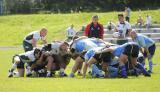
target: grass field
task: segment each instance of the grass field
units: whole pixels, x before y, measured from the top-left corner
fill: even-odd
[[[7,77],[8,71],[11,65],[11,61],[12,57],[14,54],[23,52],[23,50],[18,48],[12,49],[13,48],[7,49],[0,48],[0,92],[159,92],[160,88],[160,59],[159,57],[160,49],[158,46],[155,56],[153,60],[154,62],[154,70],[153,68],[154,73],[153,73],[151,78],[141,76],[137,77],[130,77],[127,79],[92,79],[90,78],[84,79],[81,77],[77,77],[72,79],[68,78],[9,78]],[[90,17],[94,14],[97,14],[95,13],[83,13],[79,14],[59,14],[51,15],[47,14],[41,15],[16,15],[4,16],[0,16],[0,30],[1,34],[0,37],[1,41],[0,42],[0,46],[17,46],[21,45],[23,37],[28,33],[31,31],[35,30],[43,26],[46,26],[49,30],[48,37],[48,41],[54,40],[57,39],[61,39],[61,40],[65,38],[65,29],[71,24],[75,24],[76,29],[79,30],[82,25],[86,25],[90,21]],[[110,12],[106,13],[97,13],[100,17],[100,23],[105,24],[110,20],[116,21],[117,13],[118,12]],[[152,11],[143,11],[140,15],[145,16],[148,12],[153,17],[153,21],[156,22],[160,23],[160,19],[159,14],[160,14],[160,10],[154,10]],[[131,21],[133,24],[138,16],[138,12],[133,12],[132,15]],[[74,62],[75,61],[71,61],[66,71],[69,73],[71,69]]]
[[[39,29],[44,26],[49,30],[47,38],[48,38],[48,41],[50,41],[59,39],[63,39],[67,36],[65,36],[66,28],[72,24],[74,24],[77,31],[82,27],[80,26],[86,25],[90,22],[91,18],[92,15],[95,14],[99,15],[100,19],[99,18],[100,23],[105,24],[103,25],[107,24],[108,21],[111,20],[116,23],[117,21],[117,14],[120,12],[108,12],[106,13],[88,13],[64,14],[47,14],[29,15],[16,15],[0,16],[0,28],[1,35],[0,37],[1,41],[0,42],[0,46],[10,46],[21,45],[23,39],[25,35],[32,31]],[[139,15],[139,14],[145,19],[146,14],[150,14],[152,17],[154,22],[160,23],[160,18],[159,13],[160,15],[160,10],[151,10],[149,11],[142,11],[141,13],[137,12],[132,12],[131,17],[131,22],[132,24],[135,23]],[[3,39],[5,39],[6,40],[1,40]]]
[[[156,64],[154,67],[154,72],[151,78],[147,77],[140,76],[138,77],[130,77],[127,79],[92,79],[90,78],[84,79],[81,77],[77,77],[72,79],[70,78],[7,78],[8,70],[10,68],[11,64],[11,59],[13,54],[22,52],[23,51],[19,49],[13,50],[14,49],[6,50],[0,50],[0,68],[1,66],[0,75],[0,92],[143,92],[158,92],[160,89],[159,84],[160,86],[160,63],[159,58],[160,48],[156,50],[156,55],[154,58],[154,64]],[[69,65],[66,71],[67,71],[68,74],[74,62],[73,60]]]

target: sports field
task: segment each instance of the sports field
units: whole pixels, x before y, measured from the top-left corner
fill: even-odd
[[[22,48],[12,48],[7,46],[20,46],[22,42],[23,38],[26,34],[43,26],[47,27],[49,31],[48,36],[48,41],[57,40],[61,40],[65,38],[65,29],[71,24],[75,24],[76,30],[80,29],[81,26],[86,24],[89,23],[91,15],[96,14],[96,13],[82,13],[80,14],[65,14],[47,15],[49,14],[41,15],[16,15],[4,16],[0,16],[0,30],[1,34],[0,39],[1,39],[0,44],[0,92],[159,92],[160,88],[160,54],[160,47],[157,46],[156,54],[155,55],[153,60],[154,64],[154,67],[153,72],[154,72],[151,77],[145,77],[141,76],[137,77],[130,77],[127,79],[118,79],[120,78],[112,79],[94,79],[89,77],[85,79],[81,77],[71,78],[9,78],[7,77],[8,71],[11,65],[12,56],[17,53],[19,53],[23,52]],[[117,16],[117,12],[110,12],[108,13],[98,13],[100,17],[100,22],[102,22],[102,24],[106,24],[110,19],[116,22]],[[142,12],[142,16],[144,16],[149,13],[153,17],[153,21],[159,23],[160,23],[160,19],[159,14],[160,14],[160,10],[155,10],[151,11],[144,11]],[[135,23],[134,22],[138,16],[138,12],[133,12],[132,14],[131,23]],[[73,59],[66,70],[69,75],[71,69],[74,62]]]

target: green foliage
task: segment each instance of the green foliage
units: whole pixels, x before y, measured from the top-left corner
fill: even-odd
[[[6,10],[7,12],[12,14],[19,13],[36,13],[40,11],[51,11],[53,13],[59,13],[57,12],[67,13],[71,11],[72,10],[76,12],[81,11],[86,11],[91,12],[95,11],[99,12],[104,11],[123,11],[125,6],[128,6],[132,8],[133,9],[154,9],[159,8],[160,5],[159,0],[5,0],[5,4]]]

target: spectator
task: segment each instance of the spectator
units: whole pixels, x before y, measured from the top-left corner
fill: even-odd
[[[130,22],[131,9],[129,7],[125,7],[125,17],[126,21]]]
[[[144,21],[140,15],[139,18],[137,19],[137,23],[136,26],[137,24],[140,28],[144,23]]]
[[[113,22],[109,21],[107,25],[107,29],[110,31],[115,28],[115,24]]]
[[[148,15],[146,17],[146,24],[147,30],[151,25],[152,21],[152,17]]]
[[[122,14],[118,14],[118,19],[119,21],[115,29],[115,31],[120,35],[118,37],[119,41],[118,39],[117,44],[122,44],[128,41],[126,38],[128,35],[129,37],[129,33],[131,30],[131,26],[129,22],[128,24],[128,22],[124,20],[124,15]]]
[[[84,33],[86,34],[84,35],[90,38],[93,37],[103,39],[104,29],[103,28],[103,24],[102,26],[99,22],[98,24],[98,19],[99,19],[97,15],[94,15],[92,18],[92,22],[89,24],[87,26]]]
[[[67,27],[67,39],[68,37],[67,41],[71,41],[72,39],[76,34],[76,32],[74,28],[74,27],[73,23],[68,29]]]

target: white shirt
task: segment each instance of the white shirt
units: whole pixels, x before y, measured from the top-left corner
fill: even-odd
[[[129,24],[126,20],[124,23],[125,24],[121,24],[119,21],[116,27],[116,28],[120,34],[121,33],[122,33],[123,36],[126,37],[126,33],[128,29],[129,31],[131,28],[130,22]],[[121,31],[122,31],[123,32],[121,32]]]
[[[70,37],[74,37],[76,33],[76,32],[73,28],[69,27],[67,30],[67,36]]]
[[[128,7],[125,11],[126,15],[126,17],[130,17],[131,13],[131,9],[129,8]]]
[[[34,31],[30,33],[23,39],[27,42],[30,43],[32,43],[32,39],[35,39],[36,41],[41,40],[45,40],[45,37],[41,37],[40,34],[40,32],[38,31]]]
[[[50,53],[56,55],[61,55],[62,56],[68,53],[69,51],[69,49],[65,51],[60,50],[60,46],[64,43],[62,42],[53,42],[55,43],[51,43],[51,49]]]
[[[19,53],[20,59],[23,60],[21,61],[25,63],[26,62],[32,62],[36,60],[35,56],[34,55],[34,50],[30,51],[28,51],[24,53],[20,54]]]
[[[58,55],[60,52],[60,46],[63,44],[60,42],[53,42],[55,43],[51,43],[51,51],[49,51],[53,54],[54,54]]]
[[[146,24],[151,24],[152,19],[151,16],[147,16],[149,17],[146,17]]]

